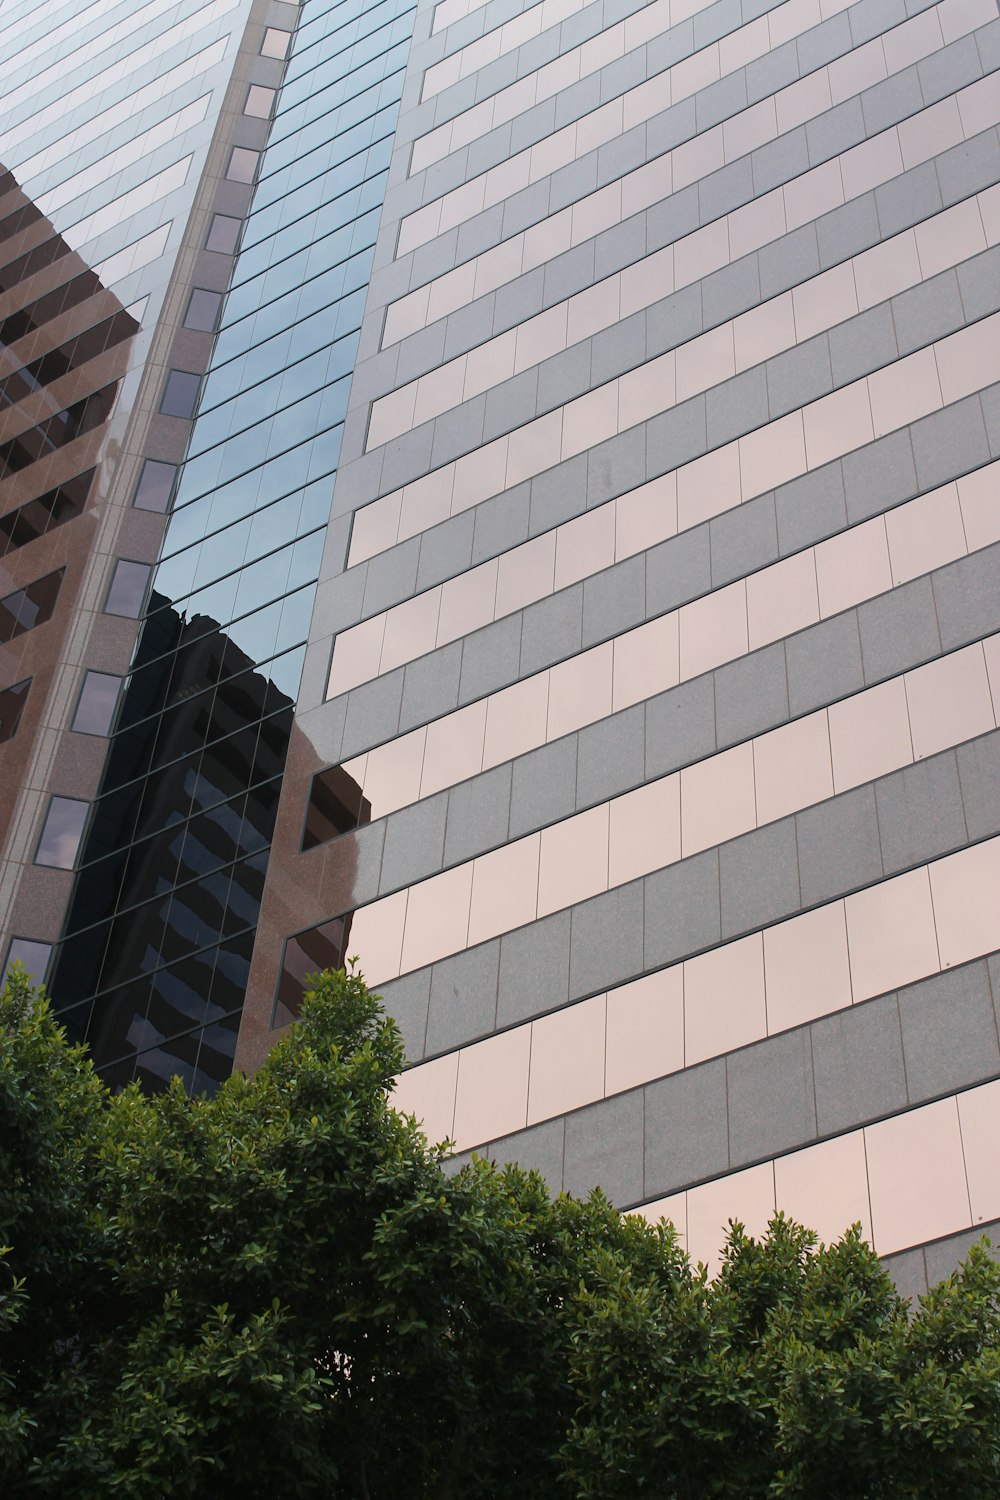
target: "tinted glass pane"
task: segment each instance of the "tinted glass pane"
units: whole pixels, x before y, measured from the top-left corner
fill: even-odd
[[[190,418],[194,413],[201,377],[197,373],[172,369],[168,374],[167,380],[160,406],[160,412],[167,415],[185,418]]]
[[[74,864],[89,806],[88,802],[76,799],[53,797],[46,817],[35,858],[37,864],[66,869],[71,869]]]
[[[177,472],[177,465],[146,459],[132,503],[137,508],[164,513],[169,505],[172,488]]]
[[[0,692],[0,743],[10,740],[16,733],[27,695],[31,680],[27,678]]]
[[[235,249],[240,230],[241,220],[226,215],[216,214],[213,218],[206,243],[206,248],[210,250],[228,254],[232,254]]]
[[[260,156],[259,152],[241,147],[234,147],[230,159],[226,175],[228,179],[245,183],[252,182]]]
[[[261,51],[263,56],[275,58],[282,58],[286,56],[292,33],[278,29],[269,27],[266,31]]]
[[[102,735],[107,735],[114,713],[121,681],[120,677],[90,670],[86,675],[72,726],[75,732]]]
[[[118,560],[105,606],[105,613],[133,618],[138,618],[141,611],[150,572],[149,565],[123,560]]]
[[[196,288],[192,292],[184,322],[185,327],[202,331],[214,331],[222,301],[221,293],[204,289]]]
[[[43,981],[52,949],[52,944],[16,937],[11,940],[0,981],[0,985],[5,982],[10,968],[16,962],[21,963],[28,972],[30,978],[36,984]]]

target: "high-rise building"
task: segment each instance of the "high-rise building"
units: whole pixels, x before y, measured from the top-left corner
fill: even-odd
[[[0,490],[0,528],[13,506],[34,506],[11,584],[20,663],[0,681],[0,722],[18,726],[0,754],[10,812],[4,922],[16,953],[48,965],[55,1005],[110,1079],[209,1087],[233,1065],[252,1067],[297,1008],[307,973],[355,954],[401,1024],[412,1063],[397,1091],[437,1138],[541,1167],[553,1188],[603,1185],[618,1206],[671,1214],[694,1254],[712,1260],[730,1215],[759,1230],[777,1205],[831,1237],[858,1218],[907,1290],[937,1278],[983,1227],[1000,1228],[1000,735],[1000,27],[995,0],[592,0],[192,4],[185,67],[215,46],[213,83],[167,95],[171,53],[145,39],[179,7],[74,3],[12,10],[22,89],[46,37],[94,16],[80,75],[54,68],[51,135],[24,143],[30,95],[0,116],[0,158],[13,176],[0,206],[0,312],[12,435],[67,417],[92,356],[65,341],[82,327],[118,330],[85,392],[111,394],[72,474],[32,454]],[[83,315],[40,336],[29,307],[72,277],[96,277]],[[117,60],[121,91],[151,90],[148,120],[104,90],[105,59],[148,44],[154,79]],[[171,221],[140,282],[116,260]],[[29,284],[16,256],[65,241],[71,248]],[[93,469],[93,486],[66,501],[50,494]],[[64,385],[37,363],[58,344]]]

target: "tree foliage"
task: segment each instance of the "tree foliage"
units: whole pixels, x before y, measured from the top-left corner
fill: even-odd
[[[233,1077],[213,1099],[188,1099],[177,1083],[162,1096],[107,1092],[81,1049],[72,1048],[19,973],[0,1000],[0,1329],[0,1493],[6,1497],[290,1497],[329,1500],[531,1500],[782,1496],[855,1500],[959,1494],[969,1500],[1000,1494],[1000,1274],[982,1246],[911,1315],[857,1229],[829,1248],[779,1215],[759,1243],[733,1226],[719,1277],[691,1267],[671,1227],[617,1214],[597,1190],[585,1201],[550,1196],[538,1175],[475,1160],[456,1174],[389,1099],[403,1060],[399,1033],[357,974],[320,975],[303,1015],[253,1078]]]

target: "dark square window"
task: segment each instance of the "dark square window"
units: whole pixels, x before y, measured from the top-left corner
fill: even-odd
[[[363,797],[361,785],[339,765],[316,775],[312,782],[302,839],[302,849],[308,849],[369,822],[371,818],[371,804]]]
[[[184,418],[191,418],[194,414],[201,378],[200,374],[181,370],[173,369],[168,372],[167,379],[159,409],[162,414]]]
[[[177,465],[147,459],[144,464],[133,499],[133,504],[136,508],[163,513],[168,509],[172,490],[177,471]]]
[[[54,796],[50,802],[35,856],[35,863],[63,869],[72,869],[75,863],[90,803],[83,800]]]
[[[196,288],[192,291],[184,321],[184,326],[191,329],[214,332],[216,328],[223,295],[218,292],[200,288]]]
[[[109,731],[117,703],[121,681],[120,677],[95,671],[88,671],[85,676],[72,726],[74,732],[106,736]]]
[[[206,249],[231,255],[235,250],[241,227],[241,219],[221,214],[214,214],[206,242]]]
[[[141,613],[151,569],[148,565],[120,559],[116,564],[105,607],[105,613],[137,619]]]
[[[0,692],[0,744],[11,740],[16,733],[27,697],[31,679],[27,678],[5,689]]]
[[[44,979],[52,949],[52,944],[26,938],[14,937],[9,945],[0,981],[0,985],[6,982],[10,968],[16,961],[23,965],[33,983],[40,984]]]

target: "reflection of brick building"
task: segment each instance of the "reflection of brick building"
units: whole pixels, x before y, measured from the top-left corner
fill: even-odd
[[[119,383],[129,366],[130,342],[140,326],[20,190],[11,173],[0,174],[0,548],[0,703],[9,694],[7,715],[0,711],[0,847],[5,839],[58,666],[65,657],[86,559],[95,537],[93,506],[96,472],[108,438],[107,424]]]

